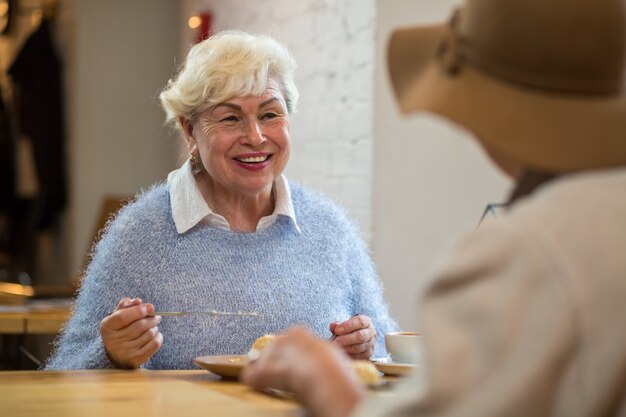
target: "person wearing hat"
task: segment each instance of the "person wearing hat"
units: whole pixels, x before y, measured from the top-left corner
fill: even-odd
[[[626,93],[624,86],[626,50],[626,0],[466,0],[446,24],[403,29],[392,34],[387,58],[394,90],[402,112],[422,110],[440,114],[472,131],[494,163],[517,181],[505,215],[465,235],[429,280],[420,296],[419,316],[424,336],[424,363],[389,396],[369,399],[346,367],[346,355],[302,329],[293,329],[244,370],[243,381],[257,389],[271,387],[290,391],[316,415],[331,416],[584,416],[626,416],[626,333],[620,321],[626,316]]]

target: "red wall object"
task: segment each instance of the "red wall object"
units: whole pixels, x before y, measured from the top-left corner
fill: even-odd
[[[201,22],[197,32],[196,43],[200,42],[208,38],[212,33],[212,27],[213,17],[211,13],[205,12],[203,13],[199,13],[198,16],[200,18]]]

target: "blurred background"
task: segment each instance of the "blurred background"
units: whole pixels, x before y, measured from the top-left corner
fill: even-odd
[[[120,202],[166,177],[185,157],[180,139],[166,126],[157,96],[181,62],[190,46],[210,33],[229,28],[271,34],[290,48],[298,64],[296,79],[301,95],[298,113],[292,117],[293,152],[286,176],[322,191],[346,208],[358,223],[365,240],[369,243],[392,313],[404,330],[420,330],[415,308],[416,292],[426,274],[461,232],[475,227],[486,204],[504,200],[510,183],[492,167],[468,133],[430,114],[401,116],[393,100],[386,69],[385,46],[393,27],[446,20],[457,0],[127,0],[0,0],[0,83],[2,101],[0,108],[0,281],[54,289],[75,289],[97,231]]]

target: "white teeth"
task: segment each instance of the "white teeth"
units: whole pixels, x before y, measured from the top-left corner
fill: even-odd
[[[255,163],[262,162],[268,159],[268,156],[266,155],[264,156],[253,157],[241,158],[237,158],[237,160],[238,160],[245,163]]]

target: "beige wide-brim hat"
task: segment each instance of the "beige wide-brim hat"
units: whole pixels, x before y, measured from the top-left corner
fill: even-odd
[[[624,90],[624,63],[626,56],[626,5],[624,0],[467,0],[447,24],[408,28],[395,31],[391,38],[388,51],[388,65],[397,101],[404,112],[423,110],[438,113],[471,130],[487,147],[525,162],[528,167],[556,173],[626,164],[626,96]]]

